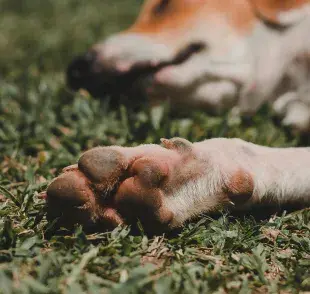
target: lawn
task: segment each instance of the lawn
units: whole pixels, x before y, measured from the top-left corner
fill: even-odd
[[[236,218],[223,211],[221,217],[214,219],[203,215],[197,222],[189,223],[180,231],[158,236],[145,236],[142,226],[139,232],[133,233],[129,227],[117,228],[110,233],[86,234],[78,225],[73,233],[63,229],[55,230],[54,225],[46,222],[44,201],[39,195],[64,166],[74,163],[83,151],[94,146],[115,144],[131,146],[141,143],[158,143],[161,137],[181,136],[193,141],[214,137],[239,137],[255,143],[271,146],[298,146],[304,142],[297,137],[293,137],[273,123],[269,108],[265,107],[253,118],[252,122],[244,123],[231,113],[218,117],[212,117],[200,112],[194,112],[186,117],[172,117],[167,104],[155,110],[145,108],[135,111],[123,105],[116,109],[110,107],[108,97],[100,101],[83,92],[72,94],[66,89],[64,81],[64,70],[72,57],[100,39],[127,26],[134,18],[142,1],[132,0],[103,1],[99,0],[0,0],[0,221],[0,293],[228,293],[294,293],[310,291],[310,210],[305,210],[289,214],[284,212],[264,220],[256,220],[252,217]]]

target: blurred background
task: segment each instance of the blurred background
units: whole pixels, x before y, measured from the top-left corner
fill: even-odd
[[[32,66],[44,72],[57,71],[63,71],[66,64],[68,64],[70,59],[78,53],[85,51],[88,47],[99,40],[128,26],[134,19],[143,0],[119,0],[115,1],[99,0],[48,0],[44,1],[36,0],[0,0],[0,9],[1,13],[0,26],[0,63],[1,73],[5,75],[15,74],[11,71],[14,67],[16,72],[23,71]]]

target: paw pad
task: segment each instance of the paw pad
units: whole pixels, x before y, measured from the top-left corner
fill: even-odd
[[[119,181],[120,176],[124,174],[129,164],[123,154],[116,150],[109,148],[102,147],[98,147],[90,150],[84,153],[79,160],[78,164],[79,170],[83,172],[90,181],[91,181],[93,186],[100,192],[107,193],[112,190]]]
[[[47,192],[47,198],[50,203],[58,203],[61,207],[61,205],[72,206],[80,206],[86,204],[93,195],[93,193],[88,186],[86,178],[79,172],[68,171],[57,178],[49,185]]]
[[[132,174],[138,176],[140,181],[143,186],[151,188],[159,187],[164,180],[168,175],[169,170],[167,165],[165,162],[152,159],[153,158],[143,158],[138,160],[133,164],[133,165],[131,169]]]

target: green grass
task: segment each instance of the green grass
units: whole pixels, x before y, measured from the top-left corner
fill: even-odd
[[[110,109],[108,101],[99,101],[80,93],[74,96],[65,89],[63,77],[65,66],[73,56],[107,35],[125,27],[131,22],[137,12],[140,1],[128,0],[109,1],[63,0],[0,0],[0,172],[0,293],[206,293],[294,293],[310,290],[310,249],[309,210],[288,214],[284,213],[264,221],[258,221],[250,217],[236,219],[225,213],[218,220],[204,216],[197,222],[186,225],[183,230],[168,235],[148,237],[141,232],[133,235],[129,228],[118,228],[111,232],[87,235],[77,226],[74,233],[63,230],[55,232],[52,224],[46,222],[44,202],[38,195],[47,187],[49,182],[64,166],[74,163],[82,151],[95,146],[115,144],[132,146],[140,143],[151,142],[158,143],[161,137],[181,136],[194,141],[218,136],[238,137],[257,143],[272,146],[297,146],[300,141],[287,136],[285,132],[272,123],[267,107],[255,116],[251,124],[243,124],[238,117],[228,114],[222,117],[212,117],[200,112],[191,113],[188,117],[171,117],[168,105],[151,112],[148,108],[135,112],[123,106],[116,110]]]

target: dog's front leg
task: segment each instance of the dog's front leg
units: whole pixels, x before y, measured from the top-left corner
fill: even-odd
[[[213,139],[193,144],[183,138],[162,139],[162,145],[146,145],[130,148],[112,146],[92,149],[82,155],[77,165],[65,170],[63,174],[52,182],[47,191],[47,197],[49,208],[49,216],[60,216],[63,222],[69,225],[78,221],[86,225],[99,224],[99,227],[113,226],[123,223],[131,223],[138,218],[149,231],[170,229],[181,226],[184,222],[205,213],[216,211],[224,207],[232,207],[236,209],[246,209],[262,203],[270,203],[275,205],[295,202],[309,205],[310,178],[310,153],[307,148],[278,149],[259,146],[236,139]]]

